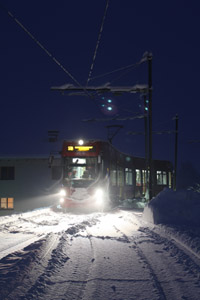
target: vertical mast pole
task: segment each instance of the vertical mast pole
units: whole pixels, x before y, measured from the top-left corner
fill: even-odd
[[[145,139],[145,192],[147,195],[148,191],[148,187],[149,189],[148,184],[148,109],[147,100],[147,96],[148,95],[144,94],[144,123]],[[146,196],[149,197],[149,195]]]
[[[176,113],[175,120],[175,152],[174,167],[174,171],[173,186],[173,190],[176,191],[176,185],[177,169],[177,157],[178,141],[178,116]]]
[[[153,54],[149,53],[147,58],[148,60],[148,84],[149,102],[149,201],[154,195],[153,176],[152,155],[152,55]]]

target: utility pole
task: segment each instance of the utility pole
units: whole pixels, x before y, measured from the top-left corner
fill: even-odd
[[[154,195],[154,184],[153,175],[152,156],[152,55],[150,52],[147,57],[148,63],[148,83],[149,107],[149,201]]]
[[[175,150],[174,165],[174,171],[173,186],[173,190],[176,191],[176,181],[177,177],[176,179],[177,175],[177,158],[178,142],[178,116],[177,113],[174,119],[175,121]]]
[[[147,191],[149,187],[148,186],[148,173],[149,175],[148,168],[149,170],[148,165],[148,108],[149,110],[147,103],[148,99],[147,101],[147,95],[145,92],[144,97],[144,124],[145,140],[145,173],[146,171],[145,176],[145,192]]]

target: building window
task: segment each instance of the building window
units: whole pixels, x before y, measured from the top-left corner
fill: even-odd
[[[0,180],[14,180],[15,178],[15,168],[10,166],[3,166],[1,167],[0,168]]]
[[[126,168],[125,169],[125,184],[128,185],[132,185],[132,177],[133,179],[132,173],[132,169]]]
[[[11,197],[7,198],[2,197],[1,199],[0,197],[0,209],[14,209],[14,198]]]
[[[57,180],[61,179],[62,173],[62,168],[59,166],[52,166],[51,171],[52,169],[52,180]]]
[[[141,186],[142,183],[141,170],[137,169],[136,170],[136,186]]]
[[[157,180],[157,184],[160,185],[167,185],[167,175],[166,171],[158,171],[156,172]]]

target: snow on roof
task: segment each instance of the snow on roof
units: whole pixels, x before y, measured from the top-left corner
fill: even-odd
[[[142,92],[146,92],[148,89],[148,85],[144,84],[136,84],[132,86],[128,86],[124,87],[120,86],[111,86],[110,83],[107,83],[103,85],[99,86],[89,86],[85,87],[75,86],[72,84],[67,84],[69,83],[59,86],[55,86],[51,87],[51,90],[70,91],[80,91],[84,90],[91,91],[97,91],[112,92],[116,93],[117,92],[122,93],[126,92],[131,93]]]

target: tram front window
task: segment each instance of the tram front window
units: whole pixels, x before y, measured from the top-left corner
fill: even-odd
[[[71,180],[71,186],[74,188],[88,188],[94,181],[95,180],[83,179],[73,179],[75,180]]]
[[[86,179],[91,180],[96,178],[95,171],[94,167],[90,166],[71,166],[68,170],[66,176],[67,174],[66,178],[73,179]]]
[[[75,180],[83,180],[88,181],[86,180],[92,181],[96,179],[97,177],[97,162],[95,158],[72,158],[66,161],[66,162],[64,174],[64,180],[65,182]]]

